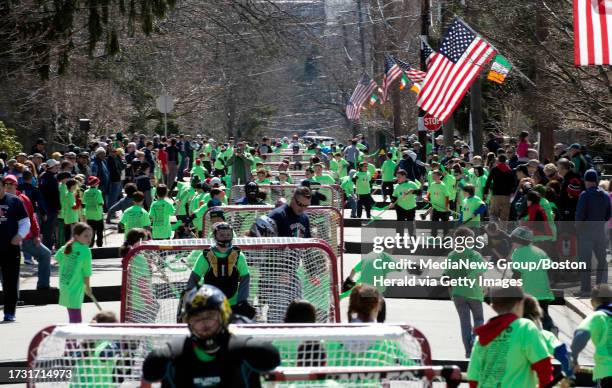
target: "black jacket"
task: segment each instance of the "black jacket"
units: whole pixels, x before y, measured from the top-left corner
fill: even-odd
[[[40,196],[40,200],[39,204],[41,213],[44,215],[50,212],[59,212],[60,208],[59,188],[59,184],[56,178],[56,175],[50,172],[46,172],[41,175],[39,184]]]
[[[516,184],[516,178],[514,173],[507,164],[501,165],[499,164],[492,168],[486,182],[484,189],[484,195],[488,195],[490,190],[492,195],[511,195],[514,191]]]

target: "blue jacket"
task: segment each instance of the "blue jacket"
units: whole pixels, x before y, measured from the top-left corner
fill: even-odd
[[[100,183],[99,187],[102,192],[106,194],[109,190],[110,182],[110,174],[107,165],[106,161],[95,157],[91,163],[91,172],[92,176],[96,176],[100,179]]]
[[[611,209],[610,200],[608,194],[597,187],[591,187],[580,194],[576,208],[575,220],[577,229],[579,231],[586,229],[592,230],[595,229],[600,229],[604,230],[605,224],[610,218],[611,214]]]

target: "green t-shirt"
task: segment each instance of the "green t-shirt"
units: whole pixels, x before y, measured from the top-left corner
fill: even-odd
[[[130,265],[130,289],[131,301],[130,310],[135,311],[134,315],[137,316],[139,311],[146,311],[148,305],[153,302],[154,298],[153,296],[154,292],[153,288],[151,267],[144,256],[140,254],[136,254],[131,260]]]
[[[344,176],[346,177],[341,178],[341,182],[340,186],[344,191],[347,197],[353,194],[354,190],[354,185],[353,180],[348,176]]]
[[[437,183],[432,181],[428,188],[429,199],[430,203],[434,210],[445,212],[448,208],[448,202],[451,200],[448,188],[443,182]]]
[[[210,161],[212,156],[212,152],[213,148],[212,148],[211,144],[207,143],[202,147],[201,153],[202,152],[204,155],[202,159],[204,161]]]
[[[63,202],[65,199],[66,193],[68,193],[68,190],[65,184],[66,183],[59,183],[58,187],[60,204],[60,210],[58,216],[59,219],[64,219],[64,214],[65,206]]]
[[[357,177],[356,184],[357,194],[360,195],[365,195],[370,194],[371,190],[371,188],[370,183],[372,175],[368,172],[364,172],[360,171],[356,173],[355,174],[356,179]]]
[[[195,210],[199,208],[204,202],[205,204],[204,199],[207,193],[203,192],[196,192],[192,199],[190,200],[189,205],[189,214],[193,214]]]
[[[416,181],[406,181],[397,185],[394,190],[392,196],[397,198],[396,205],[400,207],[405,210],[410,210],[416,208],[416,195],[410,191],[417,190],[421,187],[420,182]]]
[[[476,339],[468,366],[467,377],[469,381],[478,381],[478,388],[503,387],[536,387],[538,383],[536,372],[530,366],[549,356],[544,339],[535,324],[531,321],[520,317],[512,323],[490,343],[483,345]]]
[[[79,209],[72,208],[76,205],[76,193],[65,190],[60,198],[64,222],[66,224],[71,224],[75,223],[79,221]]]
[[[188,186],[178,193],[179,207],[177,213],[177,215],[181,216],[187,214],[187,206],[195,194],[196,192],[194,188],[190,186]]]
[[[484,295],[478,280],[473,287],[460,285],[460,286],[451,287],[451,296],[461,296],[470,299],[477,300],[482,302],[484,299]],[[486,267],[483,265],[477,267],[475,264],[474,267],[455,269],[448,269],[444,271],[444,274],[454,279],[463,278],[475,279],[477,280],[479,275],[486,272]],[[465,261],[471,263],[480,263],[484,264],[485,262],[480,253],[477,252],[471,249],[466,249],[462,252],[452,251],[447,258],[447,262],[456,262]]]
[[[546,270],[541,269],[545,263],[550,263],[550,259],[545,251],[533,245],[526,245],[518,248],[513,251],[511,258],[513,263],[533,263],[540,265],[540,269],[514,269],[514,271],[520,273],[523,283],[523,290],[527,293],[533,296],[538,300],[553,300],[554,296],[550,288],[549,278]]]
[[[87,357],[81,357],[77,359],[73,371],[70,387],[79,387],[102,388],[111,387],[117,385],[113,381],[113,377],[117,359],[116,356],[119,356],[119,350],[109,341],[96,341],[87,345],[91,348],[94,345],[87,355]]]
[[[331,176],[323,174],[324,175],[319,176],[315,176],[314,175],[313,180],[321,184],[326,185],[334,185],[335,183],[335,181]]]
[[[549,354],[554,355],[555,349],[556,348],[562,344],[559,340],[555,335],[555,334],[549,331],[545,330],[541,330],[540,332],[543,337]]]
[[[200,282],[203,284],[205,275],[207,274],[210,268],[210,263],[204,254],[197,259],[192,271],[201,278]],[[241,277],[249,275],[249,268],[243,252],[241,251],[234,267],[238,270],[238,275]],[[224,253],[219,252],[214,246],[211,250],[217,258],[224,259],[228,256],[231,251],[231,249]],[[228,298],[231,305],[235,305],[238,301],[238,284],[233,295],[226,295]]]
[[[391,272],[398,271],[390,268],[385,264],[395,262],[395,258],[384,252],[374,255],[376,256],[363,257],[354,269],[355,272],[360,272],[360,278],[355,282],[374,286],[382,293],[386,290],[386,286],[383,285],[378,281],[376,287],[374,282],[375,278],[379,278],[383,279],[386,278],[387,274]]]
[[[478,196],[473,196],[464,198],[461,204],[462,220],[463,224],[469,226],[478,225],[480,218],[480,214],[474,214],[484,203]]]
[[[72,244],[72,250],[70,254],[65,254],[66,245],[61,248],[56,254],[55,258],[59,265],[59,304],[68,308],[80,309],[82,304],[85,293],[85,288],[84,277],[92,277],[92,256],[89,246],[74,241]]]
[[[338,160],[334,159],[330,160],[330,170],[337,173],[339,178],[342,178],[348,175],[348,168],[349,164],[346,160],[341,158],[342,159]]]
[[[368,174],[369,172],[372,177],[376,174],[376,166],[374,164],[370,163],[368,163]]]
[[[601,379],[612,376],[612,317],[603,311],[595,311],[586,317],[579,325],[577,329],[589,331],[593,343],[595,348],[594,357],[594,364],[593,379]]]
[[[84,192],[83,197],[83,204],[85,207],[85,216],[87,220],[103,220],[103,205],[104,203],[101,190],[95,187],[91,187]]]
[[[396,163],[392,160],[388,159],[383,162],[383,163],[381,167],[382,177],[382,182],[393,182],[393,181],[395,177],[395,173]]]
[[[158,199],[152,203],[149,213],[151,219],[152,231],[152,239],[169,239],[172,235],[172,229],[170,217],[174,214],[175,210],[174,206],[166,199]]]
[[[207,170],[203,167],[200,165],[194,164],[194,165],[191,170],[190,174],[193,176],[198,176],[201,182],[205,180],[206,178]]]
[[[456,189],[455,185],[456,181],[455,177],[451,174],[447,174],[443,177],[442,182],[446,185],[449,195],[451,201],[455,201],[456,199]]]
[[[151,225],[150,217],[148,212],[145,209],[138,205],[133,205],[124,212],[121,218],[120,223],[124,225],[125,234],[127,235],[128,231],[135,228],[142,228],[147,227]]]

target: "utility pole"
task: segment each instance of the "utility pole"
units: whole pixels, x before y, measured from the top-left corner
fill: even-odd
[[[472,131],[471,136],[472,141],[471,148],[472,155],[482,155],[483,138],[482,123],[482,79],[480,73],[475,79],[470,89],[470,121],[471,119],[470,127]],[[471,19],[474,24],[478,24],[479,14],[479,10],[476,8],[469,9],[469,2],[466,7],[468,15],[472,15]]]
[[[358,16],[358,26],[360,38],[361,52],[361,65],[363,70],[366,70],[366,56],[365,41],[364,32],[363,15],[362,0],[356,0]]]
[[[420,160],[425,162],[427,158],[426,152],[428,139],[427,131],[424,125],[424,117],[426,113],[423,109],[419,109],[418,120],[418,139],[422,146],[420,150]],[[421,38],[426,41],[429,34],[430,14],[430,0],[421,0]],[[421,44],[420,66],[422,71],[427,71],[426,62],[423,53],[423,44]]]

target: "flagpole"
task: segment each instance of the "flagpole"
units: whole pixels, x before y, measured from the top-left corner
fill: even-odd
[[[417,127],[418,139],[421,144],[420,155],[421,162],[427,162],[427,144],[428,140],[427,133],[424,123],[424,117],[426,113],[423,109],[419,109]],[[421,40],[423,40],[429,35],[430,13],[430,0],[421,0]],[[421,70],[425,72],[427,71],[426,62],[426,58],[424,58],[424,46],[422,42],[420,49],[420,64]]]
[[[455,14],[454,17],[463,23],[472,33],[481,38],[487,41],[488,44],[499,54],[500,52],[490,41],[489,39],[485,39],[486,37],[476,31],[460,17]],[[526,76],[523,72],[506,57],[505,57],[508,62],[512,67],[513,69],[517,71],[520,76],[530,83],[533,87],[537,88],[536,84]]]

